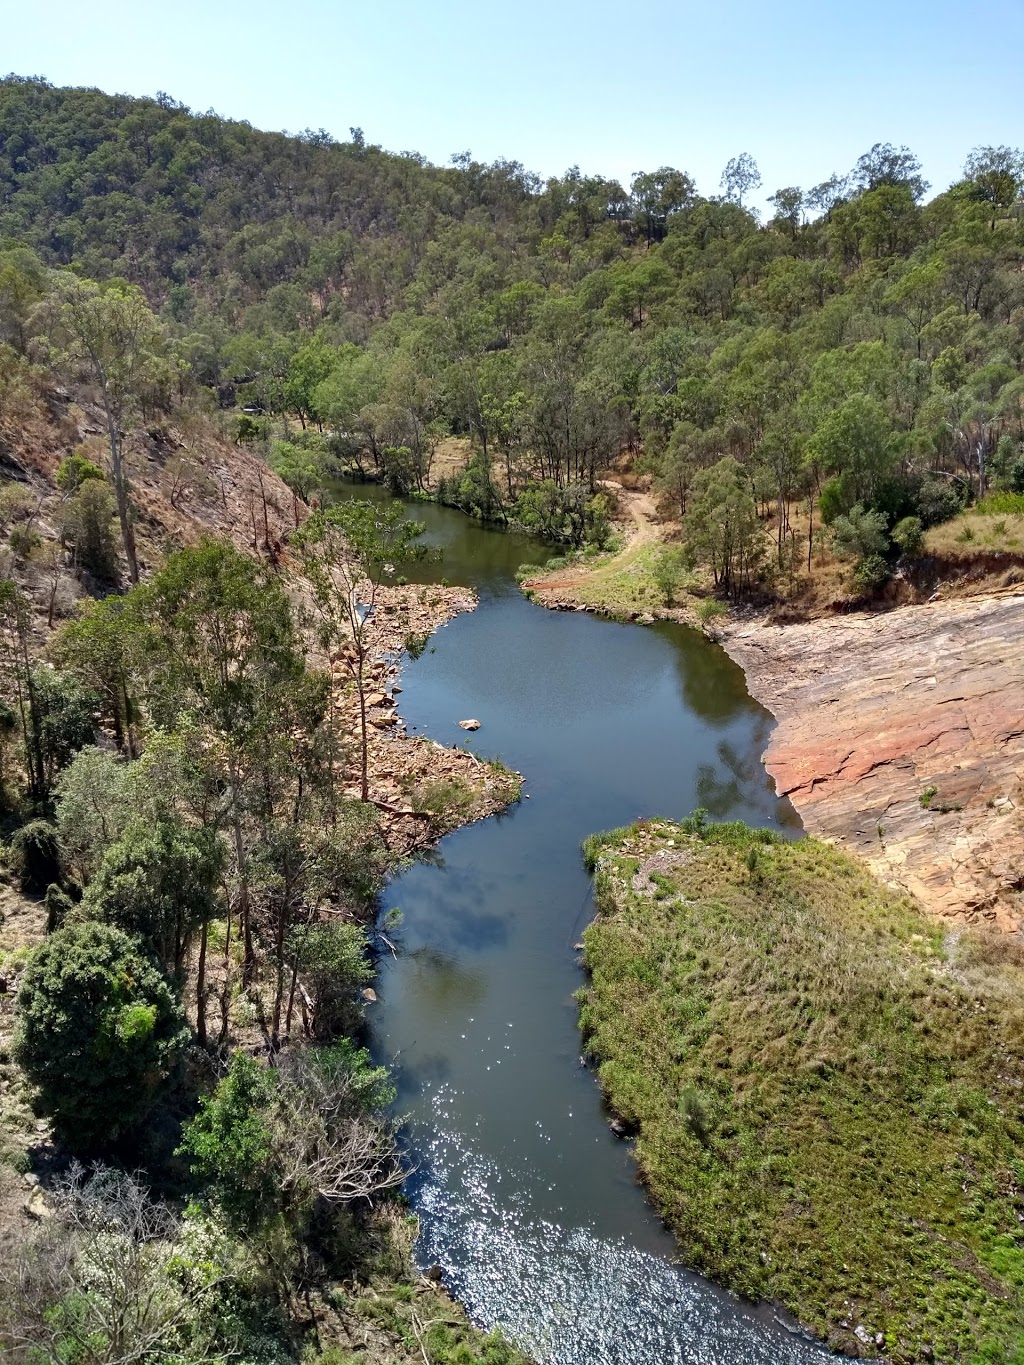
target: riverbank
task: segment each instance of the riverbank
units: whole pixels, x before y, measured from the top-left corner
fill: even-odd
[[[366,670],[370,799],[379,814],[382,836],[396,861],[420,851],[454,829],[500,812],[519,799],[523,777],[495,760],[481,759],[467,749],[442,745],[437,741],[408,733],[399,702],[402,659],[406,651],[426,648],[433,633],[462,613],[476,609],[477,595],[468,588],[410,584],[378,588],[374,617],[366,632],[370,661]],[[359,697],[343,650],[331,658],[335,708],[343,732],[353,737],[359,734]],[[358,750],[352,742],[345,774],[346,796],[360,798]]]
[[[791,844],[741,826],[693,828],[653,820],[587,841],[599,914],[583,936],[590,983],[581,994],[581,1025],[609,1104],[637,1134],[635,1154],[644,1181],[679,1242],[684,1261],[748,1296],[778,1301],[836,1348],[898,1362],[1012,1360],[1024,1347],[1024,1256],[1020,1244],[1020,1093],[1024,1077],[1018,1006],[1024,984],[1024,952],[970,930],[951,934],[846,857],[812,838]]]
[[[591,557],[575,555],[563,566],[525,574],[520,580],[523,592],[550,610],[585,610],[622,619],[649,621],[661,619],[694,625],[699,624],[698,600],[686,590],[691,581],[681,574],[670,605],[656,578],[656,565],[667,536],[674,528],[659,517],[655,501],[649,493],[612,484],[617,507],[615,523],[618,549]]]
[[[372,693],[369,759],[372,800],[386,852],[376,843],[369,856],[381,855],[392,870],[457,826],[491,815],[519,797],[520,775],[465,751],[406,734],[396,706],[403,650],[426,649],[432,632],[477,604],[475,594],[464,589],[408,585],[380,590],[375,617],[368,631]],[[472,1325],[466,1313],[432,1277],[420,1275],[412,1259],[413,1221],[404,1207],[385,1201],[358,1226],[365,1260],[344,1283],[317,1285],[268,1331],[267,1341],[282,1360],[292,1346],[295,1358],[333,1365],[356,1358],[370,1365],[411,1365],[428,1357],[439,1365],[527,1365],[524,1357],[511,1346]],[[0,1272],[13,1279],[21,1248],[54,1213],[48,1192],[53,1177],[65,1167],[69,1156],[54,1141],[48,1124],[33,1113],[31,1087],[13,1059],[17,990],[30,953],[45,937],[47,912],[44,900],[19,893],[12,875],[0,867]],[[269,1046],[265,1024],[272,1014],[273,970],[262,944],[251,986],[230,992],[229,1033],[221,1040],[224,1049],[264,1053]],[[333,659],[335,716],[347,741],[344,778],[347,796],[359,797],[358,700],[340,657]],[[195,1076],[213,1075],[217,1062],[196,1048],[190,1056]],[[207,963],[207,987],[219,991],[227,956]],[[197,988],[192,963],[182,994],[191,1001]],[[180,1122],[181,1112],[165,1112],[157,1120],[166,1127]],[[183,1112],[195,1101],[191,1091],[177,1098]],[[223,933],[223,921],[214,921],[210,936]],[[166,1152],[169,1142],[161,1139],[151,1150]],[[167,1179],[167,1168],[157,1168],[156,1180]]]
[[[1019,934],[1024,930],[1024,886],[1018,869],[1024,844],[1024,598],[1015,584],[993,591],[993,576],[976,580],[955,574],[938,600],[847,614],[829,613],[779,626],[763,611],[716,622],[712,635],[744,670],[750,692],[778,721],[763,759],[780,795],[790,798],[809,833],[834,840],[862,857],[878,876],[912,894],[928,912]],[[557,610],[592,610],[642,621],[668,618],[701,625],[702,601],[680,589],[681,606],[658,607],[651,569],[665,528],[657,525],[646,494],[624,494],[634,530],[620,553],[594,565],[529,576],[522,585],[535,601]]]

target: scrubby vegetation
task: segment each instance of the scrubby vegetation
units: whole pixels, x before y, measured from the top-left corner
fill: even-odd
[[[314,665],[316,628],[330,622],[324,645],[361,650],[360,685],[371,641],[344,635],[363,575],[404,546],[412,556],[420,529],[392,508],[376,527],[367,505],[346,506],[351,538],[332,542],[331,568],[342,575],[336,593],[325,576],[321,614],[295,604],[300,590],[272,564],[213,539],[171,555],[147,582],[85,603],[40,649],[32,603],[13,579],[0,581],[0,694],[10,718],[2,778],[11,870],[36,903],[36,943],[4,955],[4,992],[17,988],[13,1039],[4,1042],[5,1084],[34,1110],[55,1142],[31,1157],[24,1131],[3,1148],[8,1164],[49,1168],[43,1231],[11,1252],[3,1270],[18,1287],[0,1311],[0,1341],[18,1360],[142,1361],[315,1358],[318,1344],[370,1342],[379,1361],[411,1358],[513,1365],[512,1348],[474,1333],[436,1286],[417,1285],[396,1193],[405,1176],[390,1115],[393,1087],[360,1046],[365,991],[373,972],[368,926],[396,852],[384,841],[379,805],[348,793],[352,776],[365,776],[366,732],[341,720],[331,675]],[[385,1323],[360,1333],[354,1325],[381,1298],[395,1304]],[[312,556],[324,527],[307,521],[303,552]],[[414,1305],[426,1293],[432,1308],[420,1315]]]
[[[611,1107],[637,1132],[636,1155],[645,1182],[678,1238],[685,1261],[753,1297],[776,1299],[838,1346],[899,1361],[982,1362],[1024,1359],[1024,1196],[1021,1014],[1024,956],[1014,946],[932,921],[875,882],[849,858],[812,839],[790,844],[765,831],[705,824],[700,816],[681,826],[653,821],[589,840],[585,855],[596,874],[597,918],[584,935],[591,982],[581,997],[581,1026]]]

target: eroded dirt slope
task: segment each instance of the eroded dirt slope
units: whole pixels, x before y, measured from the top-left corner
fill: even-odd
[[[902,608],[883,615],[860,615],[782,627],[756,624],[732,627],[721,643],[746,672],[750,690],[779,720],[764,758],[781,794],[789,795],[810,833],[834,839],[862,855],[880,876],[909,890],[931,913],[988,922],[1009,933],[1024,931],[1024,595],[1001,595]]]

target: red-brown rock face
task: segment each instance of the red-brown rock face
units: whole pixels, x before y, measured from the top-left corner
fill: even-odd
[[[722,644],[746,672],[751,692],[779,721],[764,757],[779,793],[789,795],[810,833],[839,841],[861,855],[883,879],[903,886],[933,913],[984,920],[1012,933],[1024,930],[1024,596],[1007,596],[953,601],[786,627],[754,625],[730,629]]]

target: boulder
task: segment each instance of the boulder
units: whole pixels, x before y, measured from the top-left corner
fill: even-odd
[[[480,720],[473,718],[458,721],[459,727],[465,731],[478,731],[481,727]]]

